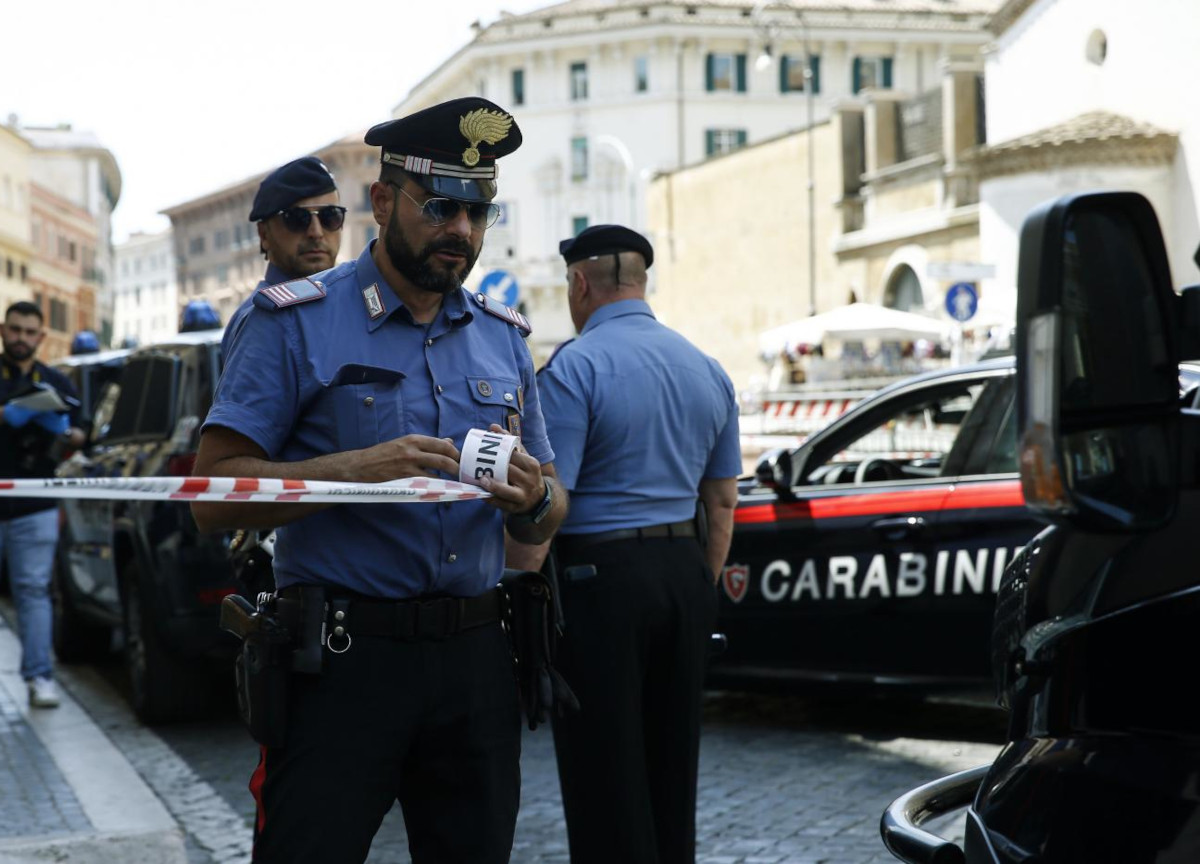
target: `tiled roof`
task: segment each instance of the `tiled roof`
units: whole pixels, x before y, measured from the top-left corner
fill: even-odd
[[[971,154],[970,159],[978,164],[982,177],[1010,174],[1090,162],[1142,164],[1167,162],[1175,156],[1178,134],[1111,112],[1096,111],[1079,115],[1071,119],[1013,139],[980,147]]]

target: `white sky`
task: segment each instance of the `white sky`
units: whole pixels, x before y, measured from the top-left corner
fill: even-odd
[[[501,9],[518,14],[549,5],[554,0],[452,0],[448,2],[365,0],[206,0],[3,0],[0,27],[5,34],[0,55],[0,121],[15,113],[26,127],[70,123],[77,130],[92,130],[117,159],[123,179],[121,198],[114,215],[113,242],[122,242],[131,232],[164,230],[170,223],[158,211],[287,162],[345,135],[385,120],[410,89],[472,38],[471,21],[495,21]]]

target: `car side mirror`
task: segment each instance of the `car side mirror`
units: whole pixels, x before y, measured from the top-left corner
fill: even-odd
[[[761,485],[774,491],[781,496],[790,496],[793,479],[793,462],[791,451],[784,449],[767,451],[756,465],[755,475],[757,482]]]
[[[1178,375],[1180,303],[1171,286],[1166,250],[1152,205],[1141,194],[1123,192],[1065,195],[1033,211],[1022,226],[1018,272],[1018,434],[1021,477],[1026,504],[1045,515],[1096,530],[1148,530],[1169,521],[1177,505],[1180,456]]]

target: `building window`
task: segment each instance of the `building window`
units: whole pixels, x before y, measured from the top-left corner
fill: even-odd
[[[205,242],[203,236],[196,236],[189,239],[188,251],[190,255],[202,255],[205,250]]]
[[[648,92],[649,88],[649,58],[644,55],[634,57],[635,92]]]
[[[15,263],[13,259],[7,257],[6,262],[6,275],[8,279],[13,279],[15,272]]]
[[[20,274],[20,282],[26,282],[28,277],[28,268],[26,264],[22,263],[19,268]]]
[[[576,137],[571,139],[571,176],[574,181],[586,180],[588,176],[588,145],[586,137]]]
[[[219,230],[214,233],[214,250],[219,251],[225,250],[229,244],[229,235],[227,231],[223,230]]]
[[[588,99],[588,85],[587,64],[583,62],[570,63],[570,97],[572,101],[579,101]]]
[[[780,93],[797,92],[804,92],[806,88],[805,73],[805,61],[803,55],[782,55],[780,62]],[[811,70],[812,91],[815,95],[820,92],[820,55],[814,55],[809,58],[809,66]]]
[[[62,301],[55,299],[50,299],[49,321],[51,329],[62,332],[67,331],[67,305]]]
[[[589,221],[587,216],[576,216],[572,218],[572,230],[573,236],[577,236],[588,227]]]
[[[705,133],[705,150],[706,156],[712,156],[730,152],[744,146],[747,140],[746,129],[707,129]]]
[[[511,78],[512,90],[512,102],[516,105],[523,105],[525,101],[524,70],[520,68],[512,70]]]
[[[746,54],[716,53],[711,53],[706,56],[706,90],[710,92],[746,92]]]
[[[852,86],[853,92],[857,93],[866,88],[880,88],[887,89],[892,87],[892,69],[893,61],[891,57],[855,57],[853,64],[853,77]]]

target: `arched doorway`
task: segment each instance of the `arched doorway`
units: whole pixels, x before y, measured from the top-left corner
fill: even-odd
[[[923,308],[923,294],[919,278],[914,270],[908,264],[900,264],[893,272],[884,293],[884,306],[904,311],[919,310]]]

